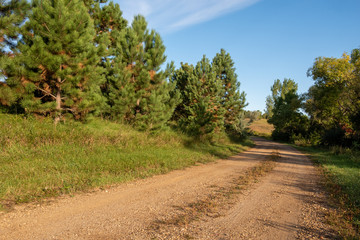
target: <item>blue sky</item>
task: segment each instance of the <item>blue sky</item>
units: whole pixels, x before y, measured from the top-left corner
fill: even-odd
[[[153,28],[161,34],[166,48],[167,61],[174,61],[177,67],[182,62],[194,64],[201,59],[204,54],[211,60],[222,47],[233,57],[237,71],[238,79],[241,84],[240,90],[247,92],[248,110],[264,110],[266,96],[270,94],[270,88],[275,79],[292,78],[298,83],[300,93],[305,93],[313,83],[313,79],[306,77],[306,72],[312,65],[315,58],[320,56],[333,57],[340,57],[344,53],[360,47],[360,0],[116,0],[123,12],[124,17],[130,21],[135,14],[143,14],[149,22],[149,27]]]

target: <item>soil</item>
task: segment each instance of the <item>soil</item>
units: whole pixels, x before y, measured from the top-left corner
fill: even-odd
[[[208,164],[200,165],[149,178],[94,192],[61,197],[49,202],[22,205],[16,206],[14,210],[0,215],[0,239],[333,239],[338,237],[326,222],[326,215],[330,208],[327,204],[327,197],[319,184],[320,179],[315,169],[307,157],[290,146],[254,137],[255,147],[245,152],[227,159]],[[241,176],[246,178],[246,173],[274,154],[274,150],[280,155],[271,171],[247,184],[228,198],[220,197],[218,193],[234,189],[234,181]],[[203,203],[206,207],[191,208],[192,212],[184,211],[195,203]],[[194,218],[189,218],[190,213]]]

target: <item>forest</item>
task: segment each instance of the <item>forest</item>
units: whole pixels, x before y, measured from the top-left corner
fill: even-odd
[[[130,25],[123,17],[119,5],[111,2],[80,0],[33,1],[31,7],[26,1],[14,0],[1,3],[1,70],[0,95],[1,111],[5,113],[30,115],[40,119],[45,117],[54,119],[55,124],[71,119],[83,122],[92,117],[97,117],[131,125],[137,130],[154,132],[169,126],[179,129],[183,132],[201,139],[211,139],[214,134],[225,132],[239,136],[243,134],[242,112],[246,104],[245,93],[240,91],[233,61],[229,53],[222,49],[211,61],[205,56],[194,66],[183,62],[177,70],[172,61],[164,67],[166,61],[165,48],[160,35],[154,29],[148,29],[146,19],[142,15],[135,16]]]

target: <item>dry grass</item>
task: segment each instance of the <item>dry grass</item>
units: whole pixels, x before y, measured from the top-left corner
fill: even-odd
[[[266,137],[270,137],[272,132],[274,129],[273,125],[269,124],[266,119],[261,119],[248,124],[250,125],[248,127],[250,133],[254,135]]]

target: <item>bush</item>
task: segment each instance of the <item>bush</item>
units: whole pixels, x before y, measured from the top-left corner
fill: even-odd
[[[291,136],[288,132],[282,131],[284,130],[275,129],[272,133],[271,137],[272,137],[273,140],[288,141],[290,141],[290,136]]]
[[[327,130],[326,129],[322,138],[322,144],[328,146],[335,146],[352,147],[353,143],[356,139],[351,135],[347,135],[345,130],[343,129],[339,126],[338,126]]]
[[[322,137],[320,132],[316,131],[312,132],[309,135],[308,139],[309,143],[313,146],[317,146],[321,144],[321,141]]]

